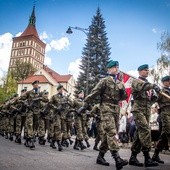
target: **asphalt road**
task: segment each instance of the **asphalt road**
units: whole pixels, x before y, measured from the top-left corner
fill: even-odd
[[[90,139],[91,147],[85,150],[81,151],[73,150],[73,146],[67,147],[69,148],[64,148],[64,151],[60,152],[57,150],[50,147],[48,142],[45,146],[40,146],[37,142],[35,150],[31,150],[27,148],[23,144],[17,144],[13,141],[10,141],[0,136],[0,170],[115,170],[115,163],[111,156],[109,152],[106,154],[105,159],[110,163],[109,167],[102,166],[95,163],[98,152],[92,149],[94,144],[94,139]],[[170,155],[166,154],[160,154],[160,156],[166,163],[157,167],[150,168],[140,167],[136,167],[128,165],[123,168],[125,170],[137,170],[141,169],[154,170],[170,170]],[[130,155],[130,149],[121,149],[120,152],[121,157],[125,159],[129,159]],[[137,156],[142,163],[143,161],[143,157],[142,153]]]

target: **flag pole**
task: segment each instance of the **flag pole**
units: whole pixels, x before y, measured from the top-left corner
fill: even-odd
[[[162,91],[161,91],[158,93],[169,99],[170,101],[170,96]],[[127,75],[135,79],[137,79],[137,78],[129,74],[124,72],[121,70],[119,71],[122,72],[122,73]],[[145,82],[143,80],[139,79],[137,80],[139,80],[143,82]]]

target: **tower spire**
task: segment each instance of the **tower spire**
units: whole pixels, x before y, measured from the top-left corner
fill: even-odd
[[[35,4],[33,7],[32,13],[29,19],[29,25],[31,25],[35,27],[36,20],[35,13]]]

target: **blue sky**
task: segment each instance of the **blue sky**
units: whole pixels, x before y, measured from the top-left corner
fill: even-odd
[[[105,22],[108,41],[110,43],[111,51],[111,59],[119,61],[121,70],[126,71],[136,70],[139,65],[147,63],[151,66],[155,65],[157,60],[160,56],[160,52],[157,48],[157,44],[160,40],[161,34],[165,31],[169,31],[170,27],[170,0],[36,0],[35,15],[36,13],[36,28],[42,40],[47,44],[46,55],[46,64],[60,74],[66,74],[70,73],[77,76],[79,70],[78,65],[80,61],[82,49],[86,41],[86,35],[82,32],[78,30],[73,30],[73,34],[69,35],[66,32],[68,26],[76,26],[84,28],[88,28],[91,23],[93,17],[96,13],[97,7],[100,7]],[[0,76],[2,76],[2,72],[7,71],[9,61],[12,38],[24,31],[27,26],[33,8],[34,0],[0,0],[0,4],[1,8],[0,13]]]

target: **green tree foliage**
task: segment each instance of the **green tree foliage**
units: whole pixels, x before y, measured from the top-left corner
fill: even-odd
[[[18,82],[19,81],[23,80],[27,77],[35,72],[36,70],[31,63],[27,62],[23,62],[19,60],[17,60],[15,64],[15,69],[12,70],[11,73],[15,78]]]
[[[170,36],[168,32],[164,32],[161,36],[161,41],[157,44],[157,48],[161,51],[161,57],[157,59],[156,67],[151,70],[151,74],[150,72],[152,79],[153,77],[153,82],[159,84],[161,78],[166,75],[170,75]]]
[[[92,19],[91,25],[89,27],[89,31],[87,35],[87,42],[84,47],[82,53],[82,61],[80,67],[81,70],[77,81],[76,91],[78,91],[84,89],[86,93],[86,95],[89,94],[92,89],[96,84],[99,80],[99,76],[98,75],[104,72],[106,72],[106,66],[110,58],[109,57],[111,53],[110,54],[110,49],[108,41],[107,34],[105,30],[105,22],[102,16],[100,9],[98,8],[96,12],[96,14]]]

